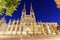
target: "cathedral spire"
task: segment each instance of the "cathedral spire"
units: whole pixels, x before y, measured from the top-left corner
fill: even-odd
[[[24,18],[26,14],[26,3],[24,3],[24,8],[23,6],[22,14],[21,18]]]
[[[33,12],[32,3],[30,5],[30,11]]]
[[[26,10],[26,4],[24,2],[23,12],[27,11]]]
[[[33,12],[32,2],[30,5],[30,13],[31,17],[35,20],[33,21],[37,21],[35,19],[34,10]]]
[[[30,5],[30,15],[31,13],[33,17],[34,15],[34,10],[33,12],[32,2]]]

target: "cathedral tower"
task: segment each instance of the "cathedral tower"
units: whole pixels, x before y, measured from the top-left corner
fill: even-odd
[[[22,11],[21,22],[23,21],[26,22],[26,21],[29,22],[36,22],[34,12],[32,6],[32,4],[30,4],[31,8],[30,6],[30,15],[27,15],[26,12],[26,4],[24,4],[24,9]]]
[[[24,9],[22,11],[21,22],[20,20],[21,24],[22,29],[23,28],[22,32],[24,33],[25,31],[25,34],[27,30],[28,32],[28,28],[31,34],[33,31],[34,23],[36,22],[35,19],[34,12],[32,6],[32,4],[30,4],[31,8],[30,6],[30,14],[28,16],[26,13],[26,6],[25,8],[26,5],[24,3]]]

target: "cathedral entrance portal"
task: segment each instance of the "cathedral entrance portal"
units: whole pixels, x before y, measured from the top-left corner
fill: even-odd
[[[29,27],[27,27],[26,29],[26,33],[28,36],[31,32],[31,31]]]
[[[24,29],[22,33],[23,35],[27,35],[31,34],[31,30],[28,26],[26,29],[25,27],[25,31]]]

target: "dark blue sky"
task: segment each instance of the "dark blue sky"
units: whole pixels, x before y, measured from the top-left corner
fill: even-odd
[[[60,9],[57,8],[55,3],[54,0],[22,0],[20,5],[19,6],[18,4],[17,11],[15,11],[12,15],[14,16],[11,17],[7,16],[5,17],[7,22],[10,20],[8,19],[13,19],[11,20],[16,19],[17,19],[21,17],[21,12],[23,8],[24,4],[25,3],[26,3],[26,7],[27,11],[26,9],[27,14],[29,14],[30,8],[30,3],[32,3],[35,14],[36,19],[37,23],[38,21],[47,22],[57,22],[60,26]]]

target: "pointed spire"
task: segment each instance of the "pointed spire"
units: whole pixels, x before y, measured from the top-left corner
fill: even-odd
[[[33,12],[32,3],[30,4],[31,8],[30,6],[30,11]]]
[[[24,17],[25,17],[26,13],[26,3],[24,3],[24,7],[23,7],[21,19]]]
[[[26,4],[24,2],[23,12],[27,11],[26,10]]]

